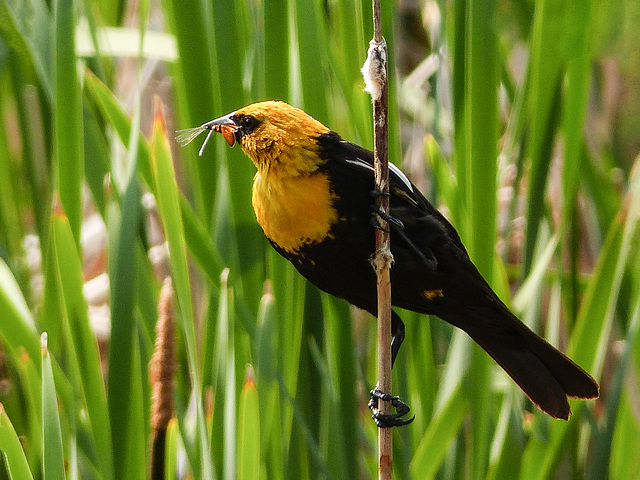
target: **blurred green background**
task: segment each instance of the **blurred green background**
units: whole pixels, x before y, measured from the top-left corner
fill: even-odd
[[[371,3],[340,0],[173,0],[132,2],[112,0],[3,0],[0,4],[0,407],[0,478],[144,479],[148,476],[151,390],[148,367],[154,345],[158,295],[164,276],[172,275],[177,305],[177,368],[174,418],[168,429],[165,478],[363,479],[377,477],[376,428],[367,409],[368,391],[376,382],[375,320],[309,285],[267,245],[249,203],[254,166],[239,150],[214,137],[201,159],[196,154],[204,138],[181,150],[173,139],[173,130],[196,126],[255,101],[280,98],[302,108],[350,141],[372,148],[371,107],[360,72],[372,34]],[[600,400],[574,403],[570,421],[553,420],[536,409],[496,365],[462,333],[439,320],[401,311],[408,334],[394,371],[394,391],[411,405],[416,422],[394,431],[394,476],[399,479],[516,478],[637,478],[640,473],[640,273],[639,268],[640,152],[640,4],[636,1],[550,0],[383,1],[383,29],[390,55],[390,157],[455,224],[478,267],[500,295],[527,324],[569,355],[601,382]]]

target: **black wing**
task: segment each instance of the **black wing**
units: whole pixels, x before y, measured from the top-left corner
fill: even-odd
[[[392,225],[393,230],[404,242],[392,241],[392,250],[395,260],[392,271],[393,305],[407,309],[436,315],[468,333],[514,380],[539,407],[554,417],[566,419],[571,411],[566,397],[593,398],[598,397],[598,384],[586,372],[519,321],[498,298],[472,263],[455,229],[425,198],[398,168],[390,165],[390,214],[402,222],[404,228]],[[333,151],[330,158],[360,173],[352,177],[365,180],[359,183],[359,190],[367,188],[361,184],[373,185],[373,153],[342,140],[335,134],[330,134]],[[423,257],[433,256],[437,263],[435,268],[424,268],[423,262],[417,262],[416,251]]]
[[[407,245],[415,254],[424,259],[428,254],[427,250],[432,242],[441,241],[445,237],[468,258],[468,254],[456,230],[442,214],[428,201],[418,189],[396,165],[389,163],[390,195],[390,215],[404,224],[404,229],[392,223],[392,226]],[[320,143],[324,150],[323,154],[324,158],[330,158],[334,161],[343,162],[348,168],[358,171],[366,178],[370,178],[372,191],[374,183],[373,153],[359,146],[343,140],[335,132],[323,135],[324,139]],[[421,238],[413,238],[416,234]]]

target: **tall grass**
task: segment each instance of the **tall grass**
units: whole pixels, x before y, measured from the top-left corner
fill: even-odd
[[[200,159],[195,145],[178,150],[171,131],[197,125],[254,101],[275,97],[300,106],[348,139],[372,148],[370,103],[359,72],[371,34],[371,6],[368,1],[275,0],[266,2],[165,0],[159,5],[111,2],[16,0],[0,3],[0,339],[3,356],[0,420],[0,476],[11,478],[147,478],[151,435],[148,364],[153,350],[156,300],[164,276],[170,272],[175,287],[179,329],[174,421],[170,423],[166,450],[167,478],[374,478],[376,428],[366,407],[368,389],[375,384],[375,321],[312,287],[265,243],[249,202],[254,167],[241,151],[216,138]],[[507,2],[468,0],[464,2],[426,2],[414,11],[406,3],[385,2],[383,20],[391,58],[390,159],[403,166],[455,223],[477,265],[504,300],[533,328],[564,350],[602,383],[600,401],[572,402],[573,414],[568,422],[553,420],[536,409],[477,345],[442,321],[402,311],[408,334],[394,371],[394,390],[412,406],[417,421],[394,432],[394,474],[396,478],[634,478],[640,470],[640,422],[637,416],[640,303],[639,251],[640,175],[636,159],[599,135],[614,124],[595,124],[605,97],[602,57],[616,53],[610,45],[591,41],[596,32],[615,31],[590,2]],[[92,290],[103,272],[109,275],[109,295]],[[109,304],[107,333],[100,334],[98,311]],[[104,228],[91,236],[96,218]]]

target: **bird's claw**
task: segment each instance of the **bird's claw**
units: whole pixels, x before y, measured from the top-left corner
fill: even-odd
[[[384,196],[385,197],[390,197],[390,193],[389,192],[385,192],[378,190],[372,190],[371,189],[370,194],[374,199],[380,197]]]
[[[378,222],[376,216],[384,220],[397,229],[401,230],[405,229],[404,223],[397,218],[389,214],[384,212],[379,208],[375,205],[371,205],[371,210],[374,215],[372,218],[371,222],[373,226],[382,230],[386,230],[381,227]]]
[[[386,233],[389,233],[389,229],[382,227],[379,220],[378,216],[374,215],[372,215],[370,219],[370,225],[373,227]]]
[[[371,398],[368,404],[369,407],[372,412],[372,417],[379,428],[388,428],[402,426],[409,424],[415,419],[415,415],[410,418],[402,418],[410,412],[410,407],[396,396],[381,392],[377,387],[370,391]],[[389,414],[384,414],[379,411],[378,406],[378,400],[389,401],[395,409],[397,413]]]

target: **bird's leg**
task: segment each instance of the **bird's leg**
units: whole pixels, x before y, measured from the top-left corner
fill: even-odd
[[[410,418],[402,418],[410,412],[410,407],[396,396],[386,393],[381,392],[376,384],[376,387],[370,392],[371,398],[368,405],[372,413],[372,417],[379,428],[388,428],[402,426],[409,424],[415,419],[415,415]],[[378,400],[389,401],[396,410],[396,413],[390,414],[382,414],[378,409]]]
[[[385,230],[380,226],[376,216],[381,218],[387,222],[396,230],[400,231],[404,230],[404,223],[400,220],[380,210],[376,205],[372,205],[371,210],[373,214],[371,223],[374,227]]]
[[[370,194],[374,199],[383,196],[390,197],[390,193],[388,192],[383,192],[379,190],[372,190],[371,189]]]
[[[371,396],[368,406],[372,412],[372,417],[379,428],[387,428],[406,425],[412,422],[416,417],[407,418],[402,418],[410,412],[410,407],[396,396],[388,393],[381,392],[377,386],[370,392]],[[393,339],[391,344],[392,362],[392,368],[405,335],[405,329],[404,324],[399,316],[394,312],[392,312],[392,324],[391,326]],[[390,401],[397,413],[392,414],[382,414],[378,409],[378,404],[379,400]]]
[[[392,359],[391,363],[392,369],[395,362],[396,358],[400,348],[404,340],[405,336],[405,326],[401,318],[396,312],[392,311],[392,321],[391,326],[392,340],[391,347]]]
[[[390,224],[394,229],[398,230],[403,230],[404,226],[403,222],[396,218],[380,210],[380,209],[374,202],[371,207],[372,216],[370,222],[372,226],[383,231],[388,232],[388,230],[382,227],[379,222],[379,218],[381,218]],[[373,190],[369,193],[374,199],[383,196],[388,197],[391,195],[387,192],[382,192],[377,190]]]

